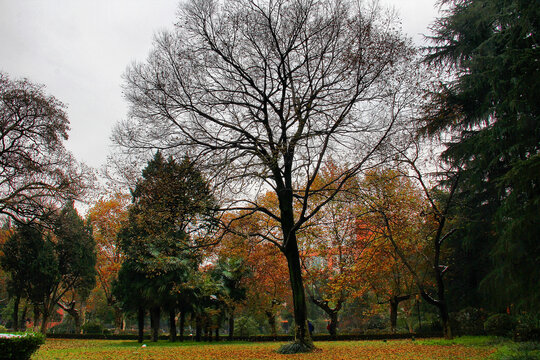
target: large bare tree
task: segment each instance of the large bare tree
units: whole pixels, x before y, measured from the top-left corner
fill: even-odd
[[[0,213],[19,220],[31,220],[49,215],[66,200],[79,197],[83,190],[87,171],[81,171],[71,154],[65,148],[62,142],[68,138],[69,122],[62,103],[52,96],[45,94],[43,86],[34,84],[27,80],[12,80],[5,73],[0,73]]]
[[[220,190],[225,208],[260,212],[279,225],[277,230],[259,235],[278,246],[287,259],[294,302],[296,342],[282,351],[310,351],[313,346],[307,327],[306,302],[300,267],[297,231],[340,191],[344,183],[374,161],[390,133],[408,96],[402,90],[412,70],[414,51],[396,28],[395,18],[388,12],[382,12],[375,4],[363,5],[358,2],[345,0],[191,0],[181,6],[174,30],[156,36],[153,50],[145,63],[130,65],[125,76],[125,95],[131,106],[130,117],[118,125],[115,134],[117,143],[137,152],[155,148],[187,152],[213,176],[215,188]],[[342,172],[322,186],[312,186],[322,167],[329,159],[345,164]],[[270,209],[257,201],[257,192],[269,190],[275,191],[279,207]],[[318,192],[324,196],[311,197]]]

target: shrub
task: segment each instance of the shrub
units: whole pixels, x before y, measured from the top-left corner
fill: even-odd
[[[16,359],[19,360],[28,360],[44,341],[44,335],[37,333],[12,333],[10,334],[0,334],[0,360]]]
[[[442,324],[439,320],[434,320],[430,322],[423,322],[421,326],[421,328],[419,324],[415,327],[415,333],[425,335],[441,334],[443,333],[443,329]]]
[[[471,307],[467,307],[454,314],[453,318],[455,321],[455,330],[457,334],[464,335],[480,335],[484,334],[484,324],[487,318],[487,314],[482,310]]]
[[[90,321],[82,326],[83,333],[86,334],[103,334],[104,328],[102,324],[100,322],[96,321]]]
[[[246,336],[255,335],[258,331],[258,327],[257,323],[253,318],[245,316],[242,316],[235,320],[235,335],[240,336]]]
[[[484,328],[485,332],[489,335],[502,336],[507,336],[511,335],[515,328],[517,323],[515,319],[511,316],[507,314],[501,313],[503,314],[496,314],[491,316],[486,320],[484,324]]]

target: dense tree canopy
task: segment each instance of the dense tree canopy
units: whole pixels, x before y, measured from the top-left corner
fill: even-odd
[[[427,109],[425,131],[430,134],[450,134],[443,158],[459,170],[461,186],[459,192],[463,206],[462,211],[465,243],[463,249],[477,252],[473,257],[482,259],[489,255],[493,263],[483,284],[495,291],[491,297],[507,305],[511,302],[528,307],[535,307],[539,300],[540,293],[537,288],[538,268],[536,261],[539,253],[540,173],[540,127],[538,94],[540,90],[539,47],[539,26],[540,8],[536,1],[471,0],[473,1],[449,0],[442,2],[449,7],[446,14],[435,23],[432,39],[434,43],[426,60],[436,65],[448,65],[455,75],[450,81],[444,82],[432,93],[431,104]]]

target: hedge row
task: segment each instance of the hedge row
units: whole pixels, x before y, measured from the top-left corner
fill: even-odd
[[[422,338],[441,337],[442,333],[424,334],[418,334],[400,333],[390,334],[345,334],[332,337],[329,335],[312,335],[313,341],[326,341],[363,340],[382,340],[399,339]],[[48,334],[46,338],[69,339],[97,339],[120,340],[136,340],[139,338],[134,334],[74,334]],[[276,341],[292,341],[293,337],[289,335],[280,335],[276,336],[264,335],[256,335],[254,336],[234,336],[231,341],[263,342]],[[219,336],[219,341],[226,341],[230,339],[227,335]],[[159,340],[168,340],[168,335],[160,335]],[[193,340],[194,336],[184,336],[184,340]],[[146,334],[145,339],[150,339],[150,335]],[[205,341],[206,337],[202,337],[202,340]],[[215,341],[215,337],[212,337],[212,341]]]

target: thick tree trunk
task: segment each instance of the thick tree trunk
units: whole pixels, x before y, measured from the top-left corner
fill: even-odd
[[[151,315],[151,326],[152,342],[157,342],[159,337],[160,319],[160,307],[156,306],[155,306],[151,308],[150,313],[151,311],[150,317]]]
[[[113,307],[114,313],[115,329],[115,333],[117,334],[124,329],[124,316],[122,311],[118,306],[114,305]]]
[[[304,346],[308,349],[313,348],[313,343],[308,330],[307,317],[307,308],[303,282],[301,271],[300,259],[295,234],[291,233],[285,249],[285,257],[286,255],[288,265],[293,298],[295,326],[295,343],[298,343]]]
[[[181,311],[180,316],[180,334],[179,341],[184,341],[184,337],[185,319],[185,311]]]
[[[45,335],[46,334],[49,318],[50,315],[48,309],[43,309],[42,314],[41,313],[42,317],[41,323],[40,332]]]
[[[25,303],[21,317],[19,321],[19,329],[22,329],[24,332],[26,329],[26,320],[28,308],[28,302],[25,302]]]
[[[277,337],[277,333],[276,320],[275,314],[271,311],[265,311],[271,330],[271,334],[273,337]]]
[[[219,325],[216,325],[215,332],[215,341],[219,341],[220,340],[219,337],[219,327],[220,329]]]
[[[33,305],[34,309],[34,321],[33,328],[34,332],[37,332],[39,329],[39,324],[41,313],[40,309],[38,305],[35,304]]]
[[[17,294],[15,297],[13,305],[12,323],[13,330],[15,331],[19,331],[19,319],[18,314],[19,316],[19,310],[20,298],[21,298],[20,294]]]
[[[396,297],[392,297],[389,302],[390,304],[390,318],[391,332],[394,333],[396,332],[397,322],[398,303],[396,299]]]
[[[169,310],[169,341],[173,342],[176,341],[176,329],[175,310],[173,309],[174,310]]]
[[[143,342],[144,338],[144,324],[145,310],[142,306],[138,308],[137,318],[138,324],[138,342],[141,343]]]
[[[337,336],[338,316],[338,311],[333,311],[333,312],[329,314],[330,320],[328,330],[331,337],[334,338]]]

